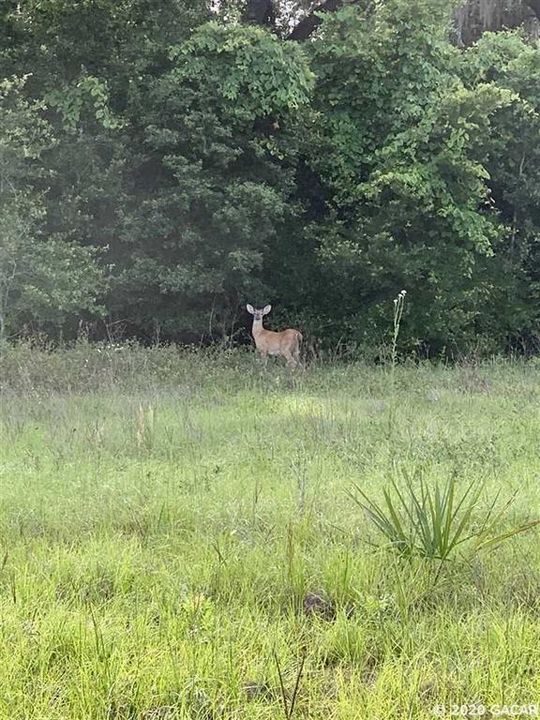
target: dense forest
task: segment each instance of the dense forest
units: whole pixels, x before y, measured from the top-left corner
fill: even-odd
[[[324,0],[316,3],[297,0],[4,0],[0,7],[0,339],[42,332],[53,338],[74,338],[84,320],[93,336],[136,337],[144,341],[242,341],[248,321],[244,303],[274,304],[273,325],[293,324],[323,344],[349,343],[364,351],[379,344],[388,331],[393,299],[402,288],[408,290],[402,337],[405,349],[421,353],[535,351],[540,344],[540,48],[537,37],[540,0]]]

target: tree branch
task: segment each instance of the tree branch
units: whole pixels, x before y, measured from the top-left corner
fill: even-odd
[[[344,4],[344,0],[326,0],[320,4],[308,15],[299,22],[289,35],[288,39],[300,41],[307,40],[320,25],[323,20],[314,13],[325,12],[334,12],[340,9]]]
[[[308,40],[321,24],[323,20],[318,13],[327,13],[336,12],[349,2],[351,4],[357,3],[361,0],[321,0],[317,6],[297,24],[286,38],[291,40],[302,41]],[[275,0],[247,0],[243,16],[245,22],[275,29],[276,14],[275,7]],[[540,0],[522,0],[522,9],[527,8],[540,21]],[[516,20],[515,25],[519,25],[524,19],[520,17]]]
[[[525,0],[526,4],[534,13],[536,17],[540,20],[540,0]]]

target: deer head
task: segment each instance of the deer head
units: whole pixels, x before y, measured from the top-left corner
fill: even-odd
[[[254,322],[258,322],[262,321],[262,318],[270,312],[272,306],[268,304],[264,308],[260,309],[255,309],[251,304],[247,304],[246,307],[247,311],[254,316]]]

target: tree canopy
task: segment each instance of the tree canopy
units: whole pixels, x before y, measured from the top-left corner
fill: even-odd
[[[409,291],[402,336],[407,349],[429,354],[474,348],[489,352],[539,347],[540,291],[540,48],[534,34],[540,7],[534,0],[491,4],[490,16],[480,0],[450,4],[445,0],[327,0],[322,2],[262,0],[114,0],[32,0],[3,3],[0,35],[0,210],[0,336],[16,337],[26,330],[72,337],[81,318],[95,323],[96,334],[120,325],[128,335],[190,342],[242,337],[245,302],[274,304],[277,323],[294,323],[322,343],[350,342],[367,351],[385,339],[392,300],[401,289]]]

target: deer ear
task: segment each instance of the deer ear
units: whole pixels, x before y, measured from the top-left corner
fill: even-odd
[[[254,314],[254,310],[251,304],[247,304],[246,307],[247,310],[250,314]]]
[[[263,314],[265,315],[269,313],[270,313],[272,306],[270,305],[266,305],[263,310]]]

